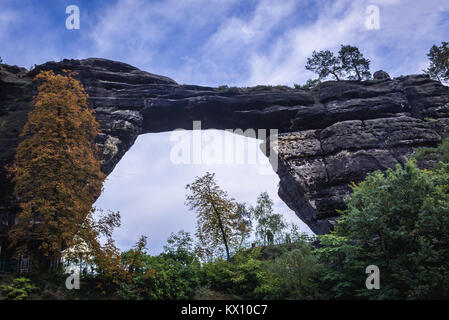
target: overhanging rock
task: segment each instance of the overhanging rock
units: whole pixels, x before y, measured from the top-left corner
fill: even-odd
[[[248,88],[217,88],[178,84],[169,78],[148,73],[126,64],[109,60],[92,58],[84,60],[67,60],[42,64],[29,73],[24,69],[2,65],[0,73],[0,206],[0,235],[14,221],[14,214],[10,185],[3,168],[12,161],[19,137],[36,90],[31,79],[41,70],[53,70],[57,72],[67,69],[75,70],[90,97],[89,102],[101,124],[101,133],[98,140],[104,162],[103,171],[108,175],[140,134],[169,131],[180,128],[191,129],[193,121],[200,120],[203,129],[278,129],[280,134],[278,147],[279,163],[276,173],[280,176],[279,195],[315,233],[323,234],[330,231],[337,217],[336,209],[344,208],[343,200],[349,195],[351,181],[358,182],[375,170],[385,170],[405,161],[416,147],[434,146],[449,135],[449,89],[424,75],[412,75],[391,79],[384,77],[367,81],[329,81],[309,90],[263,86]]]

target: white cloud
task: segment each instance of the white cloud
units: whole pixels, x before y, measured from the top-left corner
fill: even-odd
[[[355,31],[360,28],[364,20],[362,15],[352,8],[342,18],[339,14],[343,5],[346,1],[341,1],[333,4],[332,7],[323,7],[318,19],[311,26],[302,26],[289,30],[285,31],[271,47],[268,53],[253,52],[250,63],[251,74],[247,82],[251,85],[267,83],[272,84],[291,84],[296,81],[299,82],[304,82],[309,74],[303,71],[307,56],[310,56],[313,50],[322,50],[328,48],[334,48],[341,44],[349,41]]]
[[[294,8],[294,1],[290,0],[273,2],[273,1],[264,0],[259,3],[252,16],[249,20],[243,18],[231,17],[225,20],[221,24],[217,31],[209,39],[204,48],[205,52],[214,51],[227,50],[249,46],[256,47],[269,37],[271,29],[283,21],[291,13]]]
[[[449,12],[449,3],[436,0],[423,2],[407,0],[403,1],[391,1],[338,1],[322,8],[316,20],[308,26],[301,26],[285,31],[267,53],[263,52],[254,52],[249,62],[251,67],[251,75],[246,81],[250,85],[263,83],[282,84],[303,83],[308,78],[314,76],[304,70],[306,59],[315,50],[332,49],[337,50],[340,44],[355,44],[372,60],[373,72],[377,69],[385,69],[394,76],[411,73],[419,73],[427,63],[426,53],[430,47],[431,43],[436,43],[449,37],[447,16]],[[369,30],[364,27],[366,16],[365,9],[370,4],[379,5],[381,26],[380,30]],[[442,23],[442,13],[446,13],[446,22]]]
[[[172,58],[171,64],[179,64],[175,59],[182,61],[184,53],[173,52],[180,41],[188,47],[189,43],[185,40],[193,38],[204,28],[222,18],[237,0],[220,0],[216,1],[200,0],[188,0],[184,1],[172,0],[151,2],[140,0],[133,1],[129,0],[119,0],[104,11],[99,18],[98,22],[94,24],[91,36],[94,47],[87,52],[94,55],[114,59],[118,57],[124,59],[129,63],[152,72],[164,72],[160,65],[171,65],[164,59],[160,59],[160,55],[164,53]]]

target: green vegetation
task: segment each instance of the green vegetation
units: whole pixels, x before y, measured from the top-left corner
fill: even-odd
[[[284,241],[283,232],[287,226],[284,222],[281,215],[273,212],[273,207],[274,203],[269,197],[268,193],[264,192],[258,197],[256,206],[249,209],[251,214],[257,222],[256,233],[256,238],[264,245],[278,243],[280,243]]]
[[[11,284],[0,285],[0,289],[7,300],[24,300],[30,297],[31,293],[37,290],[36,286],[32,284],[30,279],[23,277],[19,277],[12,280]]]
[[[430,77],[439,81],[449,81],[449,42],[442,42],[440,46],[433,45],[428,54],[427,55],[430,61],[430,65],[428,69],[423,71],[430,76]]]
[[[357,47],[349,45],[342,45],[337,56],[329,50],[313,51],[312,56],[308,58],[305,68],[310,71],[314,72],[318,75],[318,79],[308,79],[304,85],[294,84],[294,89],[299,89],[308,90],[312,89],[323,81],[331,77],[338,81],[344,79],[361,81],[371,78],[370,67],[370,60],[365,58]],[[276,89],[288,91],[293,89],[287,86],[281,86],[259,85],[252,87],[241,88],[225,86],[219,86],[217,90],[235,93],[261,91]]]
[[[384,173],[376,172],[370,175],[364,182],[353,186],[353,193],[346,203],[348,208],[342,214],[335,232],[320,237],[323,247],[317,250],[319,258],[328,268],[325,287],[332,297],[352,298],[357,296],[378,299],[416,299],[449,297],[449,291],[449,232],[449,165],[441,162],[438,168],[431,170],[420,170],[417,166],[415,160],[409,160],[403,167],[399,166]],[[367,290],[362,287],[365,277],[360,271],[370,264],[380,267],[382,284],[380,290]]]
[[[308,90],[312,89],[321,83],[321,80],[319,79],[308,79],[304,85],[294,84],[295,89],[301,89]]]
[[[317,73],[320,79],[324,79],[331,75],[335,78],[335,80],[339,81],[342,74],[342,69],[338,58],[334,56],[334,54],[330,50],[318,51],[320,52],[313,51],[312,57],[307,59],[306,69],[313,72]]]
[[[339,54],[339,60],[341,61],[341,65],[342,69],[345,73],[346,77],[351,80],[360,80],[368,79],[372,76],[369,70],[370,60],[366,59],[357,47],[347,45],[343,46],[342,44]]]
[[[418,149],[413,157],[419,161],[422,160],[429,160],[433,159],[437,161],[440,161],[444,163],[448,163],[449,161],[449,138],[445,138],[442,143],[436,147],[432,148],[431,147]]]
[[[192,239],[190,234],[181,230],[178,234],[172,234],[168,240],[163,253],[156,256],[152,256],[147,253],[145,248],[146,244],[146,238],[141,238],[134,248],[122,254],[122,262],[126,267],[132,278],[130,284],[122,283],[117,294],[123,298],[152,299],[187,299],[191,297],[200,284],[199,271],[200,273],[200,263],[198,258],[193,251]]]
[[[312,251],[311,245],[304,241],[299,241],[293,250],[284,253],[274,259],[275,260],[264,264],[261,276],[261,284],[255,289],[256,297],[264,299],[319,299],[321,296],[319,284],[319,280],[323,272],[323,266],[319,264]]]
[[[217,88],[220,92],[221,91],[229,93],[236,93],[234,94],[240,93],[242,89],[238,87],[230,87],[227,85],[222,85]]]
[[[224,208],[232,208],[236,219],[250,230],[254,230],[255,241],[250,246],[248,241],[228,241],[230,257],[222,248],[211,246],[211,257],[205,259],[195,250],[193,237],[183,230],[170,235],[162,253],[155,255],[148,254],[147,237],[141,237],[133,248],[117,256],[105,254],[104,257],[117,257],[117,263],[103,263],[99,260],[92,260],[95,272],[82,274],[81,289],[70,291],[62,287],[66,276],[61,272],[40,280],[34,277],[33,283],[20,277],[2,286],[3,296],[12,299],[25,299],[40,292],[40,298],[79,299],[321,299],[420,299],[449,297],[449,187],[448,140],[445,140],[439,147],[422,149],[404,165],[382,172],[374,172],[359,184],[352,183],[352,194],[346,201],[347,209],[343,211],[334,231],[315,240],[299,233],[297,226],[288,226],[272,209],[273,203],[266,193],[262,193],[254,206],[233,202],[216,184],[211,173],[196,179],[195,192],[187,196],[192,202],[191,208],[197,210],[199,203],[202,211],[209,207],[209,213],[215,213],[210,204],[220,200]],[[380,268],[380,290],[369,290],[365,287],[366,269],[370,264]],[[416,160],[434,153],[443,154],[438,164],[430,170],[417,168]],[[214,196],[203,197],[204,186],[219,192]],[[208,236],[222,239],[219,228]],[[274,238],[267,239],[267,229]],[[202,195],[200,203],[195,195]]]

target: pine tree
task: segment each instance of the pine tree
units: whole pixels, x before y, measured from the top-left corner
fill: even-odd
[[[342,74],[342,70],[341,61],[336,57],[334,55],[330,50],[326,50],[324,51],[318,51],[320,52],[313,51],[312,57],[307,59],[306,69],[314,72],[318,74],[320,80],[324,79],[331,75],[335,78],[335,80],[339,81]]]
[[[368,79],[372,76],[369,70],[370,60],[366,59],[357,47],[348,45],[342,45],[339,54],[339,60],[341,61],[341,65],[347,76],[351,80],[359,80]]]
[[[332,76],[338,81],[342,79],[345,75],[350,81],[355,79],[360,81],[371,77],[371,74],[369,70],[370,60],[365,58],[364,57],[357,47],[348,45],[342,45],[337,57],[330,50],[325,50],[317,52],[313,50],[312,57],[308,58],[305,68],[318,74],[319,78],[313,81],[308,84],[309,87],[316,85],[316,81],[320,81]]]
[[[442,42],[441,46],[435,46],[437,45],[432,46],[432,47],[427,55],[430,61],[430,66],[425,72],[432,78],[441,81],[449,81],[449,42]]]
[[[98,157],[96,144],[94,140],[99,132],[99,124],[96,120],[91,109],[87,107],[88,96],[85,92],[81,83],[74,78],[74,73],[64,70],[64,74],[55,75],[53,71],[42,71],[33,79],[39,82],[38,93],[33,102],[33,107],[21,135],[24,139],[18,146],[13,165],[10,169],[15,186],[14,193],[20,205],[21,211],[18,217],[18,222],[11,230],[9,236],[12,244],[18,254],[30,256],[40,271],[48,267],[50,261],[59,257],[61,250],[69,246],[91,209],[92,204],[101,192],[104,175],[101,171],[101,162]]]

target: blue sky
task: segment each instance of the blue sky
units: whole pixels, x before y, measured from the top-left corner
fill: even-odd
[[[103,57],[127,62],[142,69],[171,77],[180,83],[192,83],[206,85],[222,85],[287,84],[302,83],[314,75],[304,70],[305,59],[315,49],[337,49],[339,45],[348,43],[356,45],[372,60],[372,70],[384,69],[394,76],[420,72],[427,64],[426,53],[431,45],[447,38],[449,31],[449,2],[438,0],[419,1],[411,0],[328,1],[324,0],[168,0],[65,1],[0,0],[0,40],[2,45],[0,54],[5,62],[27,67],[48,61],[69,58]],[[72,4],[77,5],[81,13],[81,29],[68,31],[65,26],[65,7]],[[371,30],[364,27],[367,5],[377,5],[380,10],[380,30]]]
[[[329,49],[337,50],[340,44],[355,44],[371,61],[371,71],[382,69],[394,76],[421,72],[427,65],[426,51],[434,44],[449,40],[449,1],[441,0],[418,1],[414,0],[340,0],[336,1],[314,0],[109,0],[68,1],[0,0],[0,55],[5,63],[28,67],[48,61],[69,58],[103,57],[128,63],[150,72],[171,77],[177,82],[213,86],[226,85],[286,84],[303,83],[314,75],[304,70],[306,59],[315,50]],[[290,218],[292,214],[276,196],[277,176],[261,177],[254,167],[228,167],[174,166],[166,159],[171,147],[168,134],[141,135],[131,151],[127,154],[106,183],[104,193],[97,203],[106,209],[121,210],[123,226],[117,233],[117,242],[122,249],[127,248],[142,234],[150,235],[150,248],[157,252],[171,231],[177,231],[183,224],[187,230],[192,231],[194,220],[183,204],[184,185],[206,170],[216,171],[219,182],[235,197],[243,201],[253,202],[260,191],[269,191],[275,201],[277,209]],[[78,5],[81,13],[81,26],[79,30],[66,30],[65,25],[66,15],[65,10],[68,5]],[[380,9],[380,29],[373,30],[365,28],[366,7],[374,4]]]

